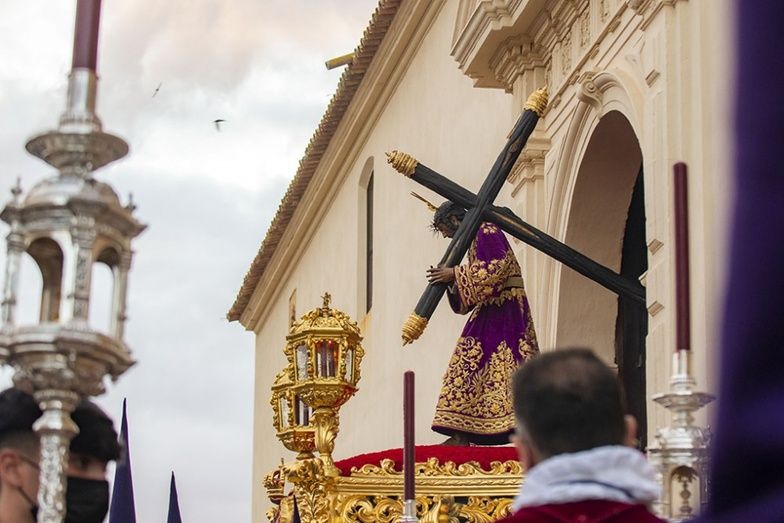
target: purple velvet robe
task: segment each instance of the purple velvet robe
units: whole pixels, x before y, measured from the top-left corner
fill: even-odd
[[[729,278],[720,340],[721,366],[717,421],[710,478],[711,494],[706,512],[700,520],[725,523],[745,522],[768,523],[784,521],[784,320],[784,272],[781,267],[784,256],[784,169],[782,165],[782,146],[784,142],[784,104],[781,97],[784,84],[784,61],[781,56],[784,45],[784,3],[780,0],[737,1],[735,22],[737,27],[735,129],[735,188]]]
[[[432,426],[434,431],[447,435],[462,433],[474,444],[506,444],[515,424],[511,394],[511,376],[520,364],[539,351],[529,306],[523,285],[520,268],[509,243],[502,231],[493,223],[482,223],[469,250],[467,263],[455,268],[455,281],[448,293],[450,304],[455,312],[470,315],[456,346],[445,375]]]

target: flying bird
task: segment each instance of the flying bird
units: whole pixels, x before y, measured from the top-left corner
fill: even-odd
[[[213,121],[213,122],[217,131],[220,132],[221,129],[220,126],[221,123],[227,121],[223,119],[217,119]]]
[[[162,81],[161,84],[160,82],[154,91],[154,92],[152,96],[154,98],[156,96],[160,89],[162,85]]]

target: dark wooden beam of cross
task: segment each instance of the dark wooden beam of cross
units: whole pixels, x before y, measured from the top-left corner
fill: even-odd
[[[478,194],[473,193],[425,166],[409,155],[396,151],[387,154],[389,163],[402,174],[469,210],[441,262],[447,266],[454,266],[461,261],[482,221],[494,222],[506,232],[619,295],[630,298],[641,306],[645,306],[645,290],[639,282],[622,276],[530,225],[517,216],[509,209],[494,206],[492,202],[515,162],[547,103],[546,91],[540,90],[532,95],[505,148],[499,157]],[[403,326],[403,344],[411,343],[420,336],[446,288],[445,284],[429,284],[416,307]],[[472,213],[477,221],[477,226],[462,227]],[[485,190],[484,200],[479,200]]]
[[[489,206],[483,213],[483,221],[492,222],[511,235],[621,296],[626,296],[643,307],[645,304],[645,291],[639,281],[625,277],[604,266],[524,221],[506,207]],[[408,154],[397,151],[387,153],[388,161],[393,167],[407,177],[428,188],[445,198],[467,209],[476,206],[476,195],[454,182],[419,162]]]
[[[468,209],[440,262],[442,266],[451,267],[459,264],[473,241],[477,231],[484,219],[484,214],[492,205],[544,110],[547,105],[547,91],[543,88],[536,91],[528,98],[522,114],[518,120],[505,146],[497,158],[484,182],[475,197],[474,205]],[[428,284],[413,312],[404,323],[402,333],[404,345],[413,342],[421,335],[446,290],[446,284]]]

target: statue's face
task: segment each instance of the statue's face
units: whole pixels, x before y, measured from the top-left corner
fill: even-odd
[[[446,221],[439,222],[436,226],[439,232],[446,238],[452,238],[457,230],[460,224],[460,220],[454,216],[450,216],[447,223]]]
[[[443,237],[448,238],[452,238],[454,234],[455,230],[442,222],[442,223],[437,224],[437,228],[440,233],[441,233]]]

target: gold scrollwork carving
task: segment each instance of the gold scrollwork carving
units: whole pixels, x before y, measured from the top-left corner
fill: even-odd
[[[511,498],[492,498],[485,496],[470,496],[467,503],[461,505],[459,513],[462,521],[473,523],[489,523],[505,517],[510,514],[512,502]]]
[[[483,469],[478,462],[472,461],[459,464],[449,461],[441,464],[438,458],[432,457],[423,462],[416,463],[414,469],[417,477],[423,476],[428,477],[441,476],[462,477],[475,476],[484,477],[506,475],[522,475],[522,465],[517,461],[494,461],[490,463],[489,469]],[[404,472],[396,470],[394,461],[390,459],[382,459],[378,465],[372,464],[366,464],[359,468],[354,467],[351,472],[352,476],[360,475],[366,477],[375,477],[402,476]]]
[[[403,511],[403,503],[401,499],[376,496],[355,495],[339,495],[337,499],[339,521],[367,523],[375,522],[384,523],[397,523],[401,518]],[[451,496],[418,496],[415,501],[417,516],[421,523],[459,523],[460,504],[455,503]]]
[[[287,479],[293,484],[297,507],[302,523],[325,523],[329,521],[330,509],[330,501],[329,494],[333,489],[333,482],[330,477],[325,474],[323,460],[316,458],[298,460],[284,467]]]
[[[316,428],[316,446],[324,465],[325,474],[332,476],[338,476],[340,472],[335,465],[332,456],[335,440],[339,431],[339,419],[337,413],[333,408],[321,407],[314,412],[314,420]]]
[[[466,503],[457,503],[452,496],[424,496],[417,496],[415,501],[417,517],[421,523],[489,523],[509,515],[512,502],[512,498],[496,498],[488,496],[469,496]],[[351,494],[337,496],[336,501],[337,507],[336,516],[340,522],[379,523],[398,523],[403,511],[403,503],[400,499],[380,496]]]

